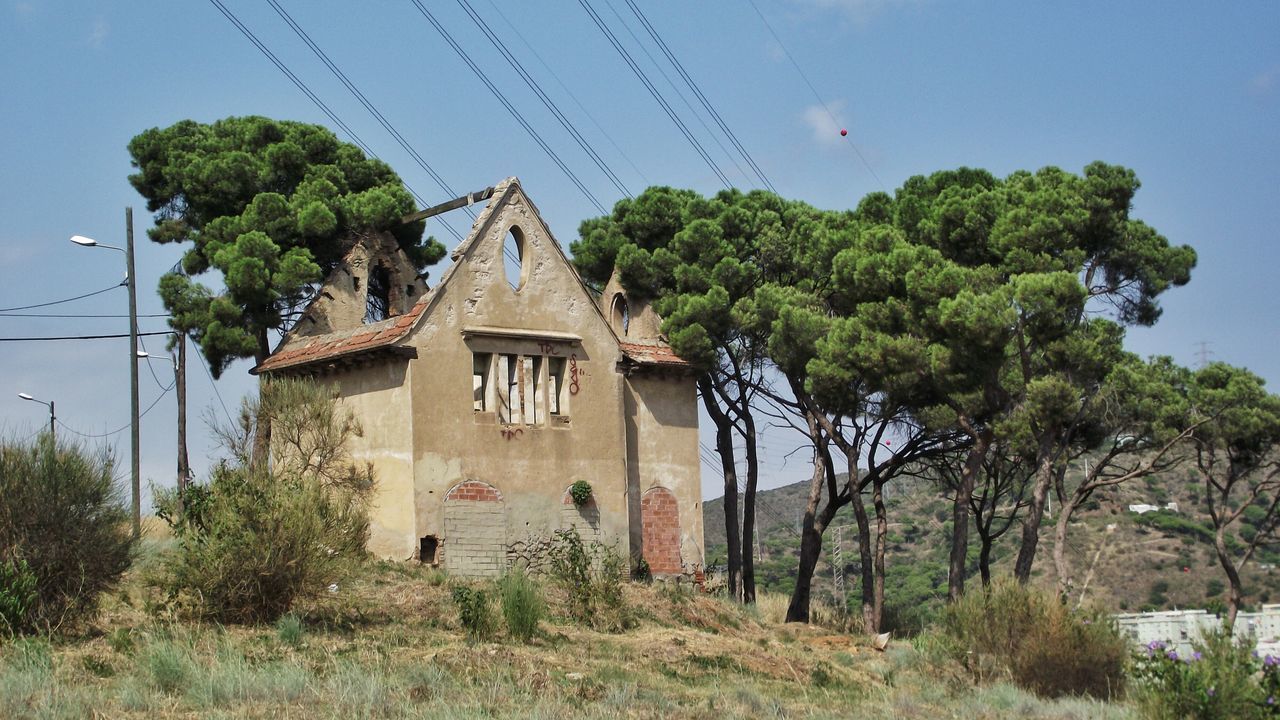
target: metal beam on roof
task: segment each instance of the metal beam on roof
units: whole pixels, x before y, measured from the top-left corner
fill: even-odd
[[[489,199],[494,194],[494,187],[490,186],[486,188],[405,216],[401,218],[401,223],[406,224],[422,220],[456,209]]]

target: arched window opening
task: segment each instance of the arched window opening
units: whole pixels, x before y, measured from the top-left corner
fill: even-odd
[[[512,226],[507,232],[503,247],[503,260],[506,280],[513,290],[520,290],[523,286],[525,280],[526,264],[526,258],[524,237],[518,227]]]
[[[629,322],[630,320],[628,303],[622,293],[618,293],[613,297],[611,312],[611,323],[616,333],[625,338],[629,332]]]
[[[363,322],[367,324],[381,321],[390,317],[390,296],[391,286],[390,273],[384,265],[379,264],[370,268],[368,279],[368,289],[366,303],[366,311]]]

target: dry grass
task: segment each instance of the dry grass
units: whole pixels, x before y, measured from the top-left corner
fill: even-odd
[[[684,587],[627,585],[626,600],[640,614],[638,627],[619,635],[594,632],[567,621],[551,596],[550,619],[528,645],[500,637],[498,642],[468,643],[449,597],[449,585],[439,573],[411,564],[378,563],[340,584],[338,592],[296,609],[303,626],[221,626],[183,622],[147,612],[148,594],[135,572],[122,591],[106,599],[97,623],[86,636],[56,641],[52,649],[41,641],[12,643],[0,648],[0,718],[364,717],[677,718],[859,717],[904,719],[946,717],[1123,717],[1124,709],[1080,701],[1046,703],[1010,687],[973,688],[961,673],[941,674],[926,653],[899,642],[886,653],[874,652],[863,639],[823,625],[782,625],[785,599],[765,595],[757,608],[746,609]]]

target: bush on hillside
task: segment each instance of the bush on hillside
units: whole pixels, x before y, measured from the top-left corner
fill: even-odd
[[[94,614],[100,593],[113,587],[129,565],[134,542],[130,526],[130,517],[113,479],[113,464],[107,453],[93,454],[74,444],[56,443],[45,433],[32,444],[9,441],[0,442],[0,632],[51,632],[79,624]]]
[[[1135,654],[1133,662],[1134,700],[1143,716],[1157,720],[1180,720],[1184,718],[1203,718],[1207,720],[1248,720],[1252,718],[1274,717],[1280,713],[1280,660],[1268,656],[1258,659],[1249,642],[1237,643],[1226,631],[1218,630],[1207,634],[1193,645],[1193,651],[1184,656],[1162,642],[1154,641]]]
[[[1010,679],[1019,685],[1045,697],[1085,694],[1100,698],[1112,698],[1122,689],[1125,664],[1129,654],[1128,644],[1108,616],[1100,612],[1074,612],[1052,595],[1034,588],[1023,586],[1010,578],[993,582],[991,587],[971,591],[943,613],[943,630],[952,639],[962,661],[979,680]]]
[[[503,576],[499,583],[502,611],[509,633],[512,638],[524,643],[529,643],[536,633],[544,611],[542,599],[538,588],[534,581],[519,569],[514,569]]]
[[[160,494],[159,513],[173,528],[178,547],[165,556],[160,576],[154,579],[174,604],[199,616],[233,622],[271,621],[288,612],[299,598],[318,593],[341,575],[352,560],[362,557],[368,534],[367,503],[373,484],[371,469],[353,464],[346,446],[350,438],[359,434],[359,426],[334,403],[331,390],[302,380],[277,380],[265,385],[259,403],[246,404],[238,433],[224,429],[221,434],[233,457],[216,465],[207,484],[194,484],[180,496],[175,493]],[[266,418],[272,423],[272,466],[254,464],[250,457],[254,420]]]
[[[565,594],[568,616],[597,630],[617,632],[632,626],[635,621],[626,605],[622,593],[622,583],[625,577],[625,564],[616,549],[597,542],[584,542],[576,528],[556,531],[547,550],[547,565],[550,578]]]

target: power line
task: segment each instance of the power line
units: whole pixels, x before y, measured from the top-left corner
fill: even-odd
[[[313,52],[390,134],[396,141],[437,184],[450,198],[458,195],[430,164],[408,142],[403,136],[336,65],[276,0],[267,0],[274,10],[308,46]],[[437,220],[451,232],[461,242],[461,234],[437,215]],[[474,212],[469,208],[464,208],[470,217],[475,218]],[[425,201],[418,199],[425,206]]]
[[[554,70],[543,58],[536,49],[525,37],[518,27],[509,20],[497,2],[489,0],[489,6],[503,21],[538,62],[543,69],[549,74],[583,114],[626,162],[647,185],[649,180],[627,153],[622,149],[607,130],[603,127]]]
[[[622,194],[630,198],[632,194],[603,159],[577,129],[513,55],[497,37],[487,23],[479,15],[467,0],[457,0],[459,4],[490,42],[531,89],[577,143]]]
[[[0,312],[0,317],[50,318],[73,318],[77,319],[86,318],[117,318],[121,319],[131,317],[126,314],[53,314],[31,313],[14,313]],[[135,317],[142,318],[163,318],[172,317],[167,313],[159,313],[157,314],[139,314]]]
[[[129,333],[123,334],[92,335],[70,336],[42,337],[22,337],[0,338],[0,342],[22,342],[45,341],[86,340],[125,338],[131,337]],[[169,331],[145,332],[136,333],[139,337],[146,336],[170,335],[175,333],[171,330]]]
[[[117,429],[106,433],[98,434],[91,434],[78,431],[68,426],[60,419],[55,419],[56,423],[68,431],[76,435],[87,438],[103,438],[115,435],[128,429],[132,426],[132,420],[128,423]],[[148,407],[139,414],[139,420],[143,417],[161,401],[173,389],[171,385],[170,388],[164,391],[159,395],[155,399]]]
[[[352,140],[367,156],[377,159],[377,154],[333,111],[263,43],[220,0],[209,1],[266,57],[334,123],[346,133]],[[407,190],[424,205],[427,205],[421,197],[408,183],[404,183]],[[461,238],[460,233],[440,220],[456,238]]]
[[[728,179],[712,159],[700,142],[696,139],[649,79],[592,7],[587,0],[579,0],[579,4],[583,7],[597,27],[602,32],[632,70],[637,77],[666,113],[727,189],[732,187]]]
[[[652,38],[726,136],[750,166],[756,175],[768,189],[776,194],[776,190],[765,174],[737,138],[704,94],[636,3],[632,0],[624,0]]]
[[[160,381],[150,361],[145,363],[158,388],[166,392],[171,389],[176,385],[177,378],[176,371],[176,366],[174,369],[175,373],[174,382],[167,387]],[[148,358],[136,358],[135,361],[139,359],[149,360],[150,355],[145,346],[145,343],[139,337],[139,344],[142,348],[143,352],[148,354]]]
[[[45,302],[31,305],[5,308],[0,308],[0,312],[8,312],[39,308],[66,303],[98,295],[123,286],[124,283],[117,284],[100,290],[77,296],[60,300]]]
[[[216,383],[212,377],[207,361],[198,345],[193,344],[193,348],[201,360],[200,364],[204,372],[210,383],[216,397],[221,407],[231,426],[235,424],[224,402]]]
[[[636,33],[632,30],[630,25],[609,0],[605,0],[606,5],[618,22],[649,61],[675,93],[685,107],[738,172],[746,180],[750,183],[750,177],[736,160],[733,155],[725,146],[689,100],[650,52]]]
[[[799,64],[782,41],[778,34],[761,11],[754,0],[747,0],[788,59],[800,75],[809,89],[832,121],[834,125],[839,126],[839,122]],[[852,138],[846,136],[845,140],[854,151],[866,169],[881,187],[882,189],[886,189],[884,184],[880,179]]]
[[[559,157],[520,113],[512,103],[507,99],[482,70],[422,3],[421,0],[412,0],[414,5],[491,92],[552,160],[569,178],[597,209],[601,215],[607,215],[608,211],[564,162]]]

